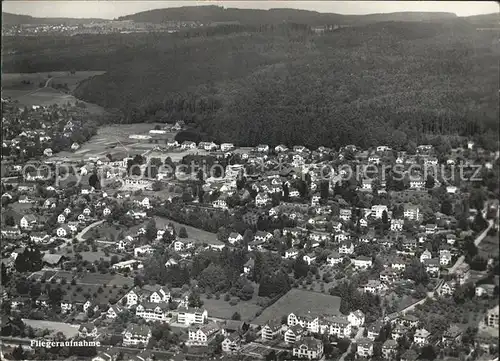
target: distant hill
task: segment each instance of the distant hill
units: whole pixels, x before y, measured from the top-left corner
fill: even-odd
[[[494,13],[490,14],[484,14],[472,16],[464,17],[464,19],[473,24],[482,27],[495,27],[500,28],[500,13]]]
[[[225,8],[217,6],[191,6],[186,7],[159,9],[147,11],[121,17],[117,20],[132,20],[136,22],[141,22],[160,23],[170,21],[198,21],[203,23],[224,22],[238,22],[245,25],[274,24],[286,22],[314,25],[332,24],[347,25],[365,24],[382,21],[429,21],[434,20],[456,18],[456,14],[452,13],[434,12],[405,12],[382,14],[358,15],[346,15],[294,9],[272,9],[268,10]]]
[[[2,26],[9,25],[36,24],[63,24],[74,25],[92,23],[90,22],[108,21],[104,19],[99,19],[89,18],[85,19],[75,18],[39,18],[26,15],[21,15],[3,12],[2,13]]]

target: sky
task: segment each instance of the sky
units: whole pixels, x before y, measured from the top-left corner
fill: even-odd
[[[227,7],[254,9],[291,8],[343,14],[364,14],[408,11],[429,12],[453,12],[460,16],[494,13],[500,11],[500,5],[495,1],[369,1],[275,1],[271,0],[251,1],[163,1],[159,0],[153,1],[135,1],[131,0],[121,1],[102,0],[96,1],[89,1],[65,0],[51,1],[33,0],[29,1],[13,0],[4,0],[2,4],[2,11],[11,13],[41,17],[103,18],[110,19],[147,10],[173,7],[203,5],[217,5]]]

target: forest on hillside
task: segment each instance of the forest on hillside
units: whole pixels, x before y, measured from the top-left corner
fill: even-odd
[[[173,35],[157,34],[82,36],[63,39],[53,38],[51,45],[27,39],[6,45],[19,50],[15,56],[4,58],[4,68],[13,71],[41,71],[53,67],[66,67],[78,70],[107,70],[106,74],[86,80],[75,91],[76,97],[122,112],[122,122],[170,122],[185,120],[198,137],[220,141],[230,141],[240,145],[255,145],[259,143],[339,146],[352,143],[367,146],[384,143],[402,150],[410,139],[418,143],[430,135],[458,135],[471,136],[488,148],[496,148],[498,129],[498,77],[499,71],[498,56],[500,52],[496,33],[476,31],[475,26],[461,18],[429,23],[388,22],[340,29],[320,35],[314,34],[307,26],[295,24],[256,26],[229,25],[203,30],[198,29]]]

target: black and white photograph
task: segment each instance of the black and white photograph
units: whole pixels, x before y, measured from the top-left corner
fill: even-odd
[[[6,0],[2,2],[1,87],[0,360],[121,361],[499,361],[500,37],[500,4],[496,1],[322,1]]]

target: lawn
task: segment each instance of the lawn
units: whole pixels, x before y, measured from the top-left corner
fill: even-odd
[[[146,134],[157,125],[163,126],[163,124],[155,123],[141,123],[139,124],[130,124],[110,125],[99,127],[97,134],[84,144],[82,144],[80,149],[75,152],[65,151],[58,153],[56,157],[66,157],[70,159],[79,160],[83,157],[104,157],[109,153],[122,153],[131,155],[144,153],[147,150],[154,148],[158,144],[148,143],[140,143],[128,137],[132,134]]]
[[[336,315],[340,313],[340,298],[338,297],[316,292],[293,288],[272,305],[265,309],[262,314],[252,321],[255,324],[263,325],[272,320],[280,320],[282,316],[286,316],[291,313],[295,313],[299,315],[310,315],[314,316],[327,315]]]
[[[38,89],[41,82],[45,83],[48,80],[50,75],[52,79],[50,84],[67,84],[70,90],[74,90],[78,84],[83,80],[96,75],[100,75],[105,73],[105,71],[78,71],[72,74],[66,71],[62,71],[58,72],[25,73],[2,73],[2,86],[3,90],[10,90],[29,91]],[[31,84],[23,84],[22,81],[29,81]]]
[[[101,260],[109,261],[111,258],[112,254],[111,253],[108,257],[100,250],[96,252],[88,251],[90,252],[80,252],[81,257],[82,255],[82,260],[85,260],[91,263],[98,260],[103,259]]]
[[[118,289],[125,285],[132,287],[134,283],[133,279],[122,276],[117,274],[113,275],[109,274],[91,273],[85,273],[81,278],[77,279],[77,284],[83,285],[100,286],[104,284],[110,286],[117,285]]]
[[[117,226],[105,222],[97,226],[92,228],[88,231],[83,234],[82,237],[84,239],[94,238],[95,236],[96,241],[98,239],[105,239],[109,241],[113,240],[118,241],[118,237],[121,232],[126,233],[127,229],[123,227]]]
[[[55,104],[61,106],[66,104],[69,102],[73,104],[80,100],[69,94],[64,93],[50,87],[27,91],[14,90],[11,95],[8,90],[3,92],[6,94],[3,96],[10,96],[19,103],[20,106],[31,106],[35,105],[44,106],[49,106]],[[106,112],[103,107],[90,103],[83,102],[86,104],[86,109],[89,113],[96,114],[105,114]]]
[[[163,217],[155,217],[156,225],[157,229],[164,228],[167,224],[172,223],[177,231],[178,232],[181,227],[185,227],[188,234],[188,238],[192,240],[197,243],[204,243],[218,245],[224,243],[217,239],[217,235],[214,233],[208,232],[200,229],[185,225],[179,223],[168,219]]]
[[[17,202],[9,205],[14,211],[20,214],[25,214],[25,213],[33,208],[33,204],[29,203],[21,203]]]
[[[201,298],[204,303],[204,307],[209,311],[209,317],[212,317],[224,319],[231,319],[232,315],[237,311],[241,316],[241,321],[249,321],[253,319],[258,311],[259,311],[263,308],[250,301],[240,301],[234,306],[230,305],[228,301],[224,301],[223,296],[218,300],[213,297],[208,300],[204,294]]]
[[[60,322],[55,322],[42,320],[38,320],[22,319],[23,323],[28,326],[30,326],[34,329],[47,329],[56,333],[61,331],[65,335],[67,339],[73,338],[78,335],[78,331],[79,325],[73,325]]]
[[[77,280],[78,284],[100,285],[104,284],[108,284],[114,279],[114,275],[109,274],[85,273],[82,277]]]

